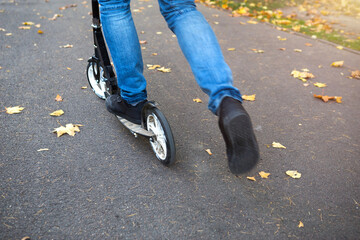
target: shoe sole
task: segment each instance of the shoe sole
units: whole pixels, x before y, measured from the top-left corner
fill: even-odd
[[[140,125],[141,125],[141,120],[135,119],[124,114],[120,114],[113,111],[107,106],[106,105],[107,110],[111,113],[115,115],[125,119],[135,124]]]
[[[252,169],[257,163],[259,159],[259,150],[257,142],[252,126],[250,118],[246,113],[238,113],[223,120],[223,124],[219,123],[220,128],[224,138],[226,145],[228,160],[229,167],[230,171],[234,174],[239,174],[244,173]]]

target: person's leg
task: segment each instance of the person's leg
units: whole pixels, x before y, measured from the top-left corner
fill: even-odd
[[[209,109],[215,114],[219,115],[219,126],[225,140],[229,166],[232,173],[239,174],[247,171],[254,167],[259,159],[259,151],[257,142],[249,115],[243,107],[241,103],[241,95],[239,90],[233,86],[232,72],[226,63],[215,35],[211,28],[201,13],[197,11],[193,0],[159,0],[160,10],[168,24],[169,28],[176,34],[180,46],[191,67],[197,81],[202,90],[209,95]]]
[[[241,94],[239,90],[233,86],[233,79],[231,70],[225,61],[216,37],[213,31],[208,23],[201,13],[197,10],[193,0],[159,0],[160,10],[168,24],[169,28],[176,34],[179,44],[186,58],[190,65],[196,80],[201,88],[209,97],[209,109],[216,115],[218,107],[225,96],[230,96],[242,102]]]
[[[144,100],[147,98],[146,87],[146,81],[143,75],[143,63],[139,41],[138,37],[132,17],[130,9],[130,0],[99,0],[100,8],[100,18],[102,25],[104,36],[114,64],[122,99],[130,104],[134,104]]]

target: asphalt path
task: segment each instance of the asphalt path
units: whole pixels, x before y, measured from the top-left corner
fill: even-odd
[[[89,87],[86,78],[86,61],[93,53],[90,1],[76,0],[51,1],[35,0],[0,1],[0,86],[0,105],[2,109],[19,105],[26,108],[19,114],[10,115],[0,111],[0,239],[21,239],[27,236],[33,239],[317,239],[357,239],[360,235],[359,145],[360,141],[360,80],[347,78],[353,70],[360,70],[360,57],[359,52],[338,49],[330,43],[279,30],[268,24],[250,24],[247,18],[233,18],[226,12],[199,4],[198,8],[206,17],[216,33],[226,59],[233,72],[235,85],[246,95],[256,94],[256,101],[243,103],[251,116],[261,151],[261,159],[255,170],[240,176],[233,176],[228,169],[224,143],[217,125],[217,118],[207,110],[207,97],[198,87],[174,36],[159,13],[157,1],[133,1],[132,8],[140,39],[147,41],[143,54],[145,64],[158,64],[172,70],[169,74],[145,69],[150,99],[157,101],[170,122],[175,138],[177,150],[177,162],[170,169],[160,164],[153,153],[147,140],[143,138],[134,138],[113,115],[107,112],[103,100],[96,97]],[[58,138],[52,129],[69,123],[83,125],[75,136],[64,135]],[[315,77],[306,88],[301,80],[293,78],[290,72],[307,68]],[[324,103],[312,94],[342,96],[342,104],[331,101]],[[23,22],[41,23],[40,28],[19,29]],[[285,174],[289,170],[296,170],[302,174],[300,179],[294,179]],[[66,113],[58,118],[48,114],[60,108]],[[338,68],[332,67],[330,63],[343,60],[345,66]],[[286,149],[272,148],[272,142],[280,142]],[[260,178],[260,170],[272,174],[266,179]],[[314,82],[327,83],[327,88],[316,88]],[[78,4],[62,11],[58,8],[71,4]],[[62,103],[54,100],[57,94],[63,97]],[[55,14],[63,14],[55,20],[49,20]],[[194,97],[202,99],[203,103],[193,102]],[[205,149],[211,149],[212,155],[208,154]],[[73,48],[63,48],[70,43]],[[255,177],[255,182],[246,177]],[[262,50],[259,54],[252,49]]]

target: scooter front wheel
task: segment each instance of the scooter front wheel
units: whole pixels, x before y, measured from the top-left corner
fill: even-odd
[[[96,61],[89,61],[88,65],[87,66],[87,76],[90,86],[94,92],[98,97],[102,99],[106,99],[106,94],[107,90],[106,83],[104,77],[104,72],[102,66]]]
[[[172,132],[169,124],[162,112],[155,107],[153,108],[146,109],[145,116],[145,120],[144,124],[146,129],[154,134],[154,136],[150,138],[150,144],[156,156],[161,163],[165,165],[170,165],[175,162],[175,155],[176,153],[175,148],[175,144]]]

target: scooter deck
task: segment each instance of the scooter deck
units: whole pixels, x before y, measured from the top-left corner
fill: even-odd
[[[118,120],[127,128],[132,132],[146,137],[154,137],[155,135],[155,134],[142,128],[142,126],[138,124],[135,124],[119,116],[117,116]]]

